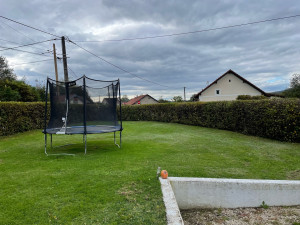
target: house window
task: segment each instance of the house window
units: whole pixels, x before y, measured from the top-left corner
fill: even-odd
[[[220,94],[220,90],[216,90],[216,94],[219,95]]]

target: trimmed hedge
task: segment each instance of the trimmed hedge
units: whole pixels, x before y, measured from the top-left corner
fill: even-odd
[[[34,103],[26,102],[0,102],[0,136],[10,135],[15,133],[22,132],[35,129],[40,129],[44,127],[44,113],[45,103],[41,102],[32,102]]]
[[[227,130],[239,132],[244,134],[270,138],[285,141],[300,142],[300,100],[284,99],[274,99],[270,100],[234,101],[211,102],[205,103],[182,103],[128,106],[122,107],[122,116],[124,120],[139,121],[137,120],[153,121],[168,122],[207,127]]]
[[[300,142],[300,100],[292,99],[273,99],[269,100],[237,101],[207,102],[209,103],[170,103],[150,105],[126,106],[122,106],[122,114],[123,120],[137,121],[139,120],[177,123],[207,127],[221,129],[239,132],[245,134],[270,138],[283,141]],[[44,102],[30,103],[0,102],[0,136],[9,135],[34,129],[43,129],[44,123]]]

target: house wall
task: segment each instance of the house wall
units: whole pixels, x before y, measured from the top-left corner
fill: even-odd
[[[232,100],[236,100],[237,96],[240,95],[248,95],[253,96],[262,95],[262,93],[248,84],[243,82],[244,81],[240,79],[234,75],[230,73],[228,73],[214,84],[211,86],[206,90],[199,96],[199,101],[213,101]],[[216,90],[219,90],[219,94],[216,94]]]
[[[146,96],[140,100],[140,104],[142,105],[143,104],[155,104],[159,103],[152,98],[148,96]],[[133,105],[139,105],[137,103]]]

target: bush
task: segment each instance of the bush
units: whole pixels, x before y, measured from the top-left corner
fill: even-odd
[[[201,103],[200,102],[192,103],[170,103],[149,105],[129,106],[122,106],[122,114],[123,120],[139,121],[137,120],[178,123],[221,129],[239,132],[244,134],[265,137],[285,141],[300,142],[300,100],[294,99],[271,99],[269,100],[229,101]],[[0,102],[0,136],[9,135],[34,129],[43,129],[44,125],[44,113],[45,103],[40,102],[32,103]],[[48,106],[48,119],[50,110]]]
[[[267,99],[267,97],[263,95],[252,96],[248,95],[239,95],[237,98],[237,100],[260,100]]]
[[[140,120],[151,121],[169,122],[208,127],[221,129],[239,132],[244,134],[270,138],[285,141],[289,141],[300,142],[300,100],[282,99],[270,99],[272,100],[232,101],[213,102],[203,103],[181,103],[132,106],[122,106],[122,114],[123,120],[129,120],[136,121]]]
[[[10,102],[0,102],[0,136],[9,135],[20,132],[36,129],[42,129],[44,126],[44,115],[45,103],[39,102],[32,103]]]

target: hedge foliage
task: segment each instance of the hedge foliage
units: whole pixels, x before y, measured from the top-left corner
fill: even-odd
[[[140,120],[179,123],[227,130],[239,132],[244,134],[270,138],[285,141],[300,142],[300,100],[284,99],[272,99],[270,100],[233,101],[212,102],[204,103],[184,103],[162,104],[151,105],[129,106],[122,107],[122,114],[123,120],[129,120],[136,121]]]
[[[150,105],[126,106],[122,106],[122,116],[124,120],[139,121],[137,120],[168,122],[207,127],[227,130],[239,132],[245,134],[270,138],[283,141],[300,142],[300,99],[272,99],[270,100],[228,101],[201,103],[170,103]],[[0,102],[0,136],[13,134],[18,132],[22,132],[34,129],[42,129],[44,125],[44,102],[32,103]]]
[[[9,135],[20,132],[36,129],[40,129],[44,127],[44,113],[45,103],[39,102],[29,103],[31,102],[0,102],[0,136]]]

